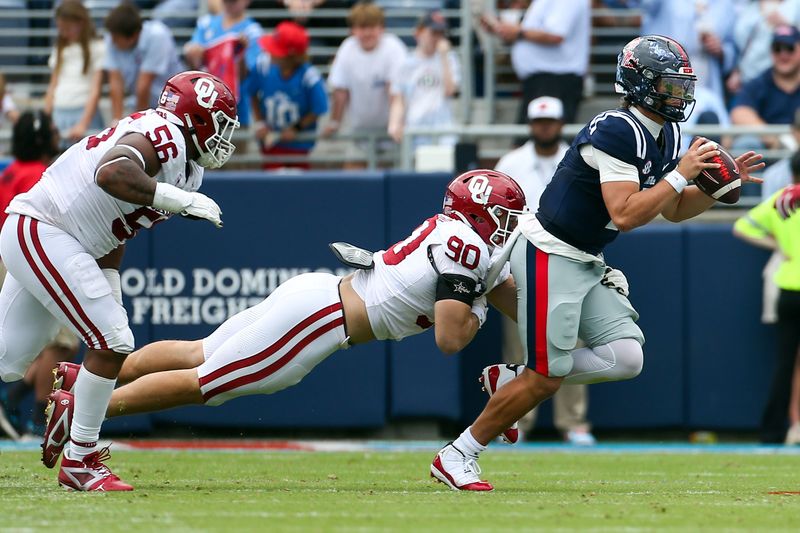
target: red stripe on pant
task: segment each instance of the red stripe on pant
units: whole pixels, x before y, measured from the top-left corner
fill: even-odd
[[[45,267],[56,282],[81,319],[98,341],[100,350],[108,350],[108,345],[99,330],[88,317],[82,308],[79,302],[57,270],[47,256],[41,244],[38,234],[38,220],[32,218],[30,228],[33,245]]]
[[[535,311],[535,371],[545,376],[549,376],[547,341],[548,296],[548,281],[549,255],[536,248]]]
[[[283,367],[305,348],[309,344],[325,333],[334,329],[344,324],[344,317],[340,317],[314,330],[279,359],[261,370],[252,374],[243,376],[212,389],[202,396],[205,402],[218,395],[236,388],[242,386],[259,381],[268,377]]]
[[[341,310],[342,306],[341,301],[323,308],[304,319],[271,345],[265,349],[249,357],[232,362],[214,371],[206,376],[200,378],[200,385],[203,386],[230,372],[255,364],[267,358],[275,353],[284,346],[294,337],[306,328],[315,322],[328,315]]]
[[[94,346],[91,340],[85,330],[58,296],[56,292],[33,259],[32,255],[25,238],[24,229],[24,221],[26,217],[20,215],[18,219],[17,234],[19,243],[23,254],[32,270],[37,278],[53,300],[58,306],[80,334],[88,347],[93,348]]]

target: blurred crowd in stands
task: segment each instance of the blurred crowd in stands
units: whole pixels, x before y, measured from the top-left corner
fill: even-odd
[[[111,125],[127,113],[156,104],[163,81],[177,71],[197,67],[217,74],[232,86],[239,100],[239,115],[245,133],[238,140],[239,154],[251,154],[250,163],[268,168],[291,166],[308,169],[315,142],[337,142],[349,168],[363,167],[370,151],[381,156],[396,150],[408,127],[451,128],[465,122],[454,104],[467,72],[475,78],[476,92],[483,91],[479,68],[462,69],[460,3],[453,0],[378,0],[373,3],[344,0],[285,0],[278,2],[239,0],[83,0],[63,0],[54,4],[35,0],[0,0],[0,28],[15,28],[14,32],[0,31],[0,47],[20,52],[0,54],[0,71],[14,72],[13,84],[0,77],[0,128],[8,129],[23,105],[10,97],[28,67],[46,56],[49,75],[45,97],[25,100],[24,107],[39,107],[52,115],[66,147],[89,132]],[[516,90],[500,96],[517,101],[516,123],[525,123],[528,103],[539,96],[554,96],[563,102],[565,123],[583,122],[591,110],[588,99],[600,83],[609,95],[614,74],[593,72],[591,63],[605,51],[607,66],[613,66],[616,53],[631,35],[655,33],[671,37],[685,45],[697,74],[696,106],[688,124],[792,125],[800,103],[800,0],[472,0],[468,6],[477,45],[471,58],[476,66],[489,39],[498,65],[508,60],[516,78]],[[721,139],[737,148],[797,150],[796,136],[790,135],[747,135]],[[455,145],[457,135],[414,136],[412,145]],[[350,14],[345,18],[330,15],[336,9]],[[628,34],[612,30],[629,26]]]

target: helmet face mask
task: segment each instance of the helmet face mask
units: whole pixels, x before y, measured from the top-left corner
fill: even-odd
[[[461,221],[470,226],[489,247],[503,246],[516,226],[518,216],[527,211],[524,193],[519,185],[511,178],[503,173],[492,170],[475,170],[464,173],[451,181],[446,190],[443,205],[443,214]]]
[[[157,111],[169,121],[185,129],[199,153],[197,163],[206,168],[212,169],[221,167],[231,156],[235,149],[232,137],[239,124],[236,112],[236,100],[229,88],[217,77],[201,71],[186,71],[178,74],[169,79],[166,83],[160,99]]]
[[[674,40],[660,36],[651,35],[637,38],[628,43],[619,54],[616,77],[617,91],[623,93],[630,102],[643,107],[670,121],[682,122],[688,119],[694,108],[694,86],[697,79],[693,71],[688,56],[682,46]]]

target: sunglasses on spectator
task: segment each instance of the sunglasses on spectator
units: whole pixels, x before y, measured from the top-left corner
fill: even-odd
[[[796,45],[792,45],[781,43],[776,43],[771,45],[772,52],[778,54],[782,52],[792,53],[796,50]]]

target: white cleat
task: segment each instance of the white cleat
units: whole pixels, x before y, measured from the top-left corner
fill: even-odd
[[[785,440],[785,445],[800,445],[800,423],[794,423],[790,428],[787,433]]]
[[[493,491],[493,485],[479,478],[481,471],[476,459],[467,456],[450,442],[438,452],[430,468],[431,476],[455,490],[474,491]]]

